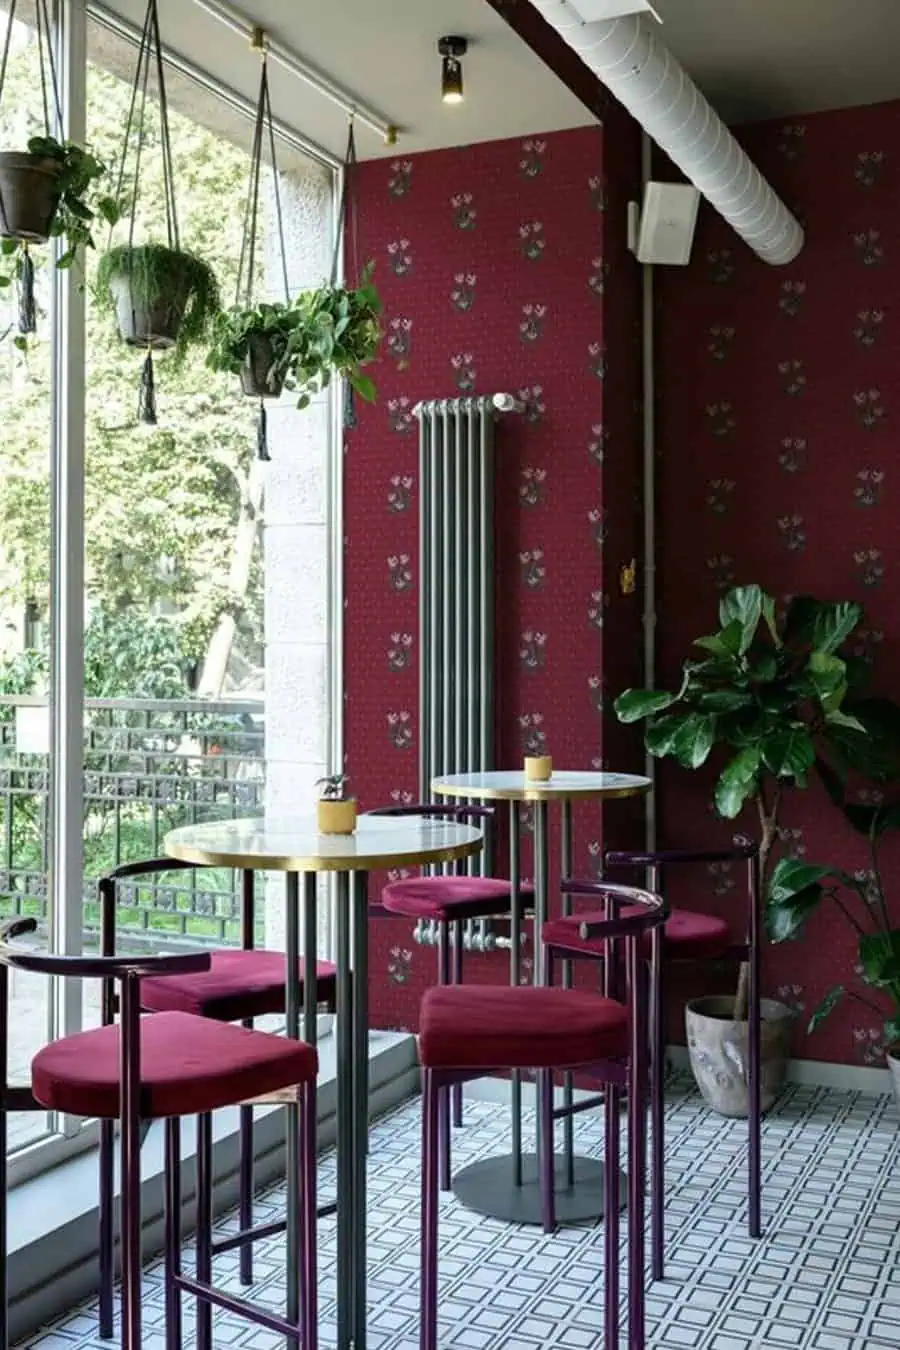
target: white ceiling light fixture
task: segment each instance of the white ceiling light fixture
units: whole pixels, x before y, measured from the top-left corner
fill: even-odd
[[[641,13],[649,13],[658,23],[663,21],[649,0],[572,0],[572,6],[584,22],[588,23],[614,19]]]

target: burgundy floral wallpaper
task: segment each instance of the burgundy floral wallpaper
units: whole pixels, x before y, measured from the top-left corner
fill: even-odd
[[[659,627],[663,676],[672,681],[693,637],[711,629],[718,593],[734,582],[757,581],[782,599],[803,592],[862,601],[868,614],[858,653],[875,662],[877,687],[896,696],[900,649],[896,593],[900,563],[900,534],[896,526],[898,387],[900,364],[900,175],[900,102],[748,127],[740,136],[758,165],[807,225],[807,247],[789,268],[770,268],[758,261],[713,212],[704,209],[690,267],[660,271],[658,278],[660,486]],[[796,1054],[841,1063],[877,1064],[882,1060],[878,1017],[847,1001],[813,1037],[804,1036],[807,1015],[830,986],[853,979],[854,941],[837,913],[816,919],[804,943],[769,949],[765,963],[767,991],[800,1009]],[[849,832],[815,787],[787,807],[781,833],[785,851],[855,870],[868,866],[863,843]],[[664,837],[671,845],[727,838],[731,829],[709,814],[707,784],[676,770],[664,774],[661,810]],[[719,869],[693,890],[707,902],[728,905],[735,894],[735,878]],[[894,870],[888,874],[889,904],[900,923],[900,890]]]
[[[638,518],[635,503],[638,269],[624,250],[624,211],[606,211],[611,196],[625,201],[638,167],[637,136],[624,118],[614,144],[598,127],[362,164],[358,176],[359,256],[373,259],[385,309],[386,345],[373,373],[379,390],[378,405],[359,409],[359,426],[347,435],[345,463],[346,537],[346,742],[348,769],[364,809],[418,796],[418,445],[414,407],[418,399],[512,391],[527,408],[498,422],[496,505],[496,730],[498,767],[520,764],[524,752],[547,748],[561,766],[601,765],[611,715],[604,703],[604,644],[613,632],[635,679],[637,597],[616,590],[618,571],[636,552]],[[409,921],[383,920],[372,926],[372,1018],[381,1026],[414,1026],[420,994],[434,978],[435,950],[413,944]],[[600,813],[596,807],[579,813],[580,863],[586,868],[599,855]],[[502,980],[507,957],[470,957],[471,976]]]

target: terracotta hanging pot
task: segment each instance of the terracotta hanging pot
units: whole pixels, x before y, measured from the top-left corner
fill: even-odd
[[[54,159],[23,152],[1,152],[0,160],[0,235],[30,243],[43,243],[47,241],[57,211],[59,199],[58,183],[61,165]]]
[[[247,340],[247,354],[240,375],[242,389],[245,395],[260,398],[278,398],[284,389],[285,373],[277,372],[270,374],[274,361],[274,353],[271,338],[264,333],[251,333]]]

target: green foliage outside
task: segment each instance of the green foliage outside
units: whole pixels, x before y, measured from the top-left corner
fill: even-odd
[[[127,348],[117,337],[114,317],[97,297],[98,257],[110,243],[94,228],[97,251],[86,255],[87,337],[86,382],[86,591],[85,684],[87,697],[118,698],[224,698],[262,693],[262,475],[255,457],[255,403],[243,397],[234,375],[209,371],[204,349],[192,346],[180,363],[169,353],[155,360],[159,425],[148,429],[137,421],[141,353]],[[39,329],[23,354],[9,341],[0,344],[0,378],[4,415],[4,471],[0,478],[0,695],[46,692],[50,570],[50,438],[51,432],[50,249],[34,248]],[[164,722],[139,742],[133,714],[86,713],[85,875],[94,877],[117,859],[152,853],[163,833],[199,808],[203,814],[229,809],[211,789],[206,803],[177,756],[179,727]],[[173,111],[169,114],[182,246],[211,265],[225,293],[235,290],[249,155],[244,150]],[[10,708],[0,711],[3,758],[20,790],[0,799],[0,826],[11,841],[14,868],[34,874],[27,894],[11,895],[6,904],[29,913],[43,904],[38,880],[46,874],[45,756],[13,756],[14,718]],[[33,43],[23,45],[20,28],[10,56],[0,120],[0,148],[16,148],[44,130]],[[96,68],[88,68],[88,152],[116,172],[130,96],[129,84]],[[147,115],[135,243],[159,239],[165,220],[159,128]],[[141,762],[140,744],[151,775],[182,774],[185,781],[172,800],[149,801],[137,774],[133,800],[114,802],[110,773]],[[241,746],[242,727],[203,716],[201,704],[189,728],[202,750],[200,773],[215,777],[217,742]],[[0,330],[15,331],[15,302],[9,287],[0,300]],[[225,898],[231,879],[211,872],[196,883]],[[153,923],[178,927],[177,915],[160,910]],[[94,749],[93,730],[104,731],[102,749]],[[126,242],[122,224],[110,242]],[[212,915],[205,931],[218,931]]]

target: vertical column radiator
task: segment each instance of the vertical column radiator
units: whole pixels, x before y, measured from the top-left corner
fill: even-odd
[[[521,410],[521,405],[507,394],[488,397],[425,401],[414,409],[419,421],[420,581],[419,638],[419,799],[432,800],[431,779],[441,775],[494,768],[494,550],[494,424],[496,412]],[[466,929],[466,945],[483,950],[488,935],[485,921],[470,921]],[[434,925],[419,924],[415,936],[419,942],[435,942]],[[468,862],[471,872],[490,872],[491,860],[486,854]]]

